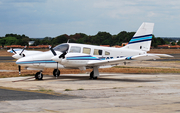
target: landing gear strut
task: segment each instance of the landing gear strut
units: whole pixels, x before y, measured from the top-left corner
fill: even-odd
[[[42,80],[43,76],[42,71],[39,72],[38,71],[35,75],[35,78],[38,80]]]
[[[90,74],[90,79],[97,79],[99,76],[99,72],[98,68],[100,68],[96,66],[92,68],[94,69],[93,70]]]
[[[97,77],[94,77],[94,72],[93,70],[90,74],[90,78],[88,79],[97,79]]]
[[[59,77],[60,75],[60,71],[58,69],[54,69],[53,73],[54,77]]]

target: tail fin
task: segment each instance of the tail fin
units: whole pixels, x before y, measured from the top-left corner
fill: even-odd
[[[134,49],[136,50],[149,51],[150,49],[152,39],[152,35],[154,26],[154,23],[142,23],[142,24],[133,37],[129,42],[128,45],[124,46],[124,48]]]

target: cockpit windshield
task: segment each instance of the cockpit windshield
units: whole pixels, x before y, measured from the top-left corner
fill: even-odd
[[[59,45],[55,46],[57,47],[52,48],[56,51],[64,52],[68,50],[69,49],[69,45],[67,44],[61,44]]]

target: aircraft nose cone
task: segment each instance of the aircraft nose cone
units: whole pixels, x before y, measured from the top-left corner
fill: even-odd
[[[57,56],[54,56],[50,59],[57,62],[61,62],[62,59]]]

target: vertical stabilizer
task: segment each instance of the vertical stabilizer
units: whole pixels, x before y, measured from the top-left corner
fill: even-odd
[[[152,35],[154,26],[154,23],[144,23],[146,22],[142,23],[142,24],[133,37],[129,42],[128,45],[127,44],[124,48],[134,49],[136,50],[149,51],[150,49],[152,39]]]

